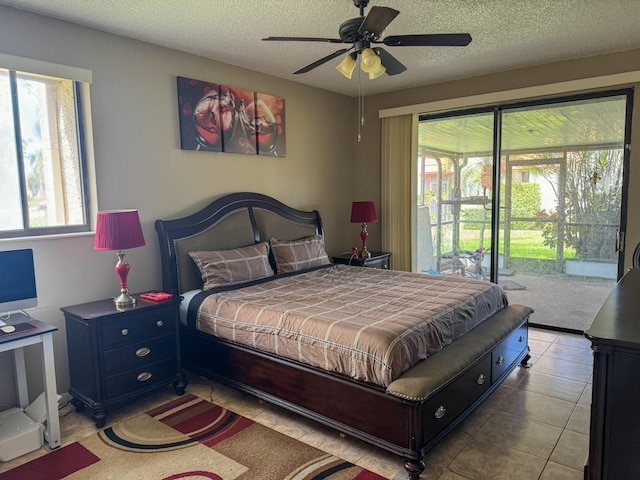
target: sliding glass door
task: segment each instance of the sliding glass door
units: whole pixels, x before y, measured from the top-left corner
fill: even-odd
[[[626,173],[631,91],[619,92],[508,106],[497,106],[490,109],[420,118],[418,151],[417,271],[435,275],[452,275],[491,280],[504,286],[511,302],[528,304],[536,310],[534,323],[563,330],[582,331],[588,327],[600,306],[622,272]]]

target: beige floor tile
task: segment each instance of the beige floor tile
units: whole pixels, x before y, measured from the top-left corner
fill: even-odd
[[[583,335],[560,333],[557,337],[555,343],[557,344],[570,345],[576,347],[588,349],[591,352],[591,341]]]
[[[552,462],[548,462],[548,463],[544,470],[540,480],[584,480],[584,471],[577,470]]]
[[[437,477],[437,480],[469,480],[469,478],[467,477],[462,476],[450,471],[445,471],[441,476]]]
[[[558,339],[559,333],[551,331],[533,327],[529,328],[529,338],[544,341],[550,343],[552,343]]]
[[[585,388],[587,382],[581,382],[539,372],[530,371],[517,386],[518,389],[522,389],[574,402],[577,402]]]
[[[546,459],[551,455],[562,433],[562,428],[540,422],[506,412],[496,411],[487,421],[474,437],[486,440],[494,444],[524,452]]]
[[[531,370],[537,372],[543,373],[577,381],[586,382],[588,381],[593,371],[592,365],[572,361],[561,358],[555,358],[544,355],[541,359],[537,361]]]
[[[593,355],[591,350],[586,348],[563,344],[556,342],[545,351],[544,356],[547,357],[551,357],[586,364],[591,367],[593,363]]]
[[[589,436],[584,434],[565,430],[560,438],[558,444],[551,455],[549,460],[562,465],[579,470],[583,470],[588,451]]]
[[[553,343],[535,339],[529,337],[528,344],[530,348],[530,353],[540,356],[544,354]]]
[[[593,384],[588,382],[580,397],[578,401],[578,404],[589,406],[591,405],[592,401],[592,390]]]
[[[565,429],[572,431],[589,435],[590,425],[590,407],[588,406],[578,404],[575,408]]]
[[[450,465],[449,470],[468,479],[479,480],[513,479],[524,480],[538,480],[546,464],[546,460],[524,452],[499,445],[475,436]]]
[[[473,436],[461,430],[456,429],[451,432],[443,439],[431,450],[424,456],[424,461],[427,467],[438,467],[445,471],[449,465],[468,443]]]
[[[514,390],[514,392],[506,398],[498,408],[500,410],[559,427],[564,428],[569,420],[575,408],[575,403],[525,390]]]

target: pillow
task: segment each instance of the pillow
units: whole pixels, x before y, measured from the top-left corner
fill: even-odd
[[[264,278],[275,275],[268,258],[269,248],[267,241],[258,244],[230,250],[212,251],[201,251],[189,252],[201,273],[203,284],[203,290],[211,289],[216,287],[235,284]]]
[[[292,241],[285,241],[274,239],[270,240],[272,251],[277,269],[278,274],[286,273],[300,270],[323,265],[331,263],[325,250],[322,235],[315,235]]]

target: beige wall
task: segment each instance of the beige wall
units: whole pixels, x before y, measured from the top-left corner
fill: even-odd
[[[365,141],[357,146],[355,152],[355,169],[362,174],[353,185],[354,197],[370,197],[380,202],[380,121],[377,116],[380,110],[416,105],[445,100],[563,82],[573,81],[594,77],[640,71],[640,49],[626,52],[550,64],[444,83],[413,88],[395,92],[366,97],[365,102],[367,116],[362,134]],[[628,206],[627,247],[625,255],[625,268],[630,268],[633,249],[640,240],[640,211],[637,206],[640,202],[640,119],[640,101],[636,100],[634,107],[634,119],[632,130],[632,146],[635,142],[636,148],[631,150]],[[369,243],[374,247],[380,244],[380,224],[370,230]],[[630,84],[625,87],[640,87],[640,85]],[[607,89],[616,89],[622,87],[618,85]]]
[[[173,218],[193,211],[215,197],[234,191],[253,191],[271,195],[292,206],[303,209],[318,209],[323,217],[328,253],[337,253],[349,247],[349,228],[357,236],[358,228],[349,224],[351,197],[349,176],[339,173],[352,163],[355,125],[351,118],[356,103],[354,99],[201,58],[0,6],[0,52],[93,70],[91,102],[97,181],[97,199],[99,209],[139,208],[147,246],[128,251],[127,258],[132,267],[128,283],[133,292],[161,288],[158,241],[152,223],[158,218]],[[284,97],[286,102],[287,157],[281,158],[180,150],[176,88],[176,75],[229,85]],[[61,328],[54,336],[58,391],[67,392],[68,374],[64,322],[60,307],[114,296],[119,288],[114,269],[116,258],[112,252],[94,251],[92,234],[78,237],[21,241],[0,241],[0,249],[34,248],[39,307],[30,313]],[[10,354],[0,354],[0,404],[15,405]],[[37,349],[28,351],[30,393],[32,397],[42,391]]]

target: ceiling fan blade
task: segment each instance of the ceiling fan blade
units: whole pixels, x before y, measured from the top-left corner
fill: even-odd
[[[313,42],[336,43],[343,43],[343,40],[339,39],[322,38],[310,37],[269,37],[261,39],[264,41],[296,41]]]
[[[390,23],[400,12],[397,10],[387,7],[383,7],[373,6],[359,28],[359,33],[367,38],[368,37],[373,37],[378,38]]]
[[[335,52],[312,63],[292,73],[299,74],[306,73],[330,60],[343,54],[350,50],[350,48],[344,48],[346,49],[341,49]]]
[[[376,53],[380,57],[382,65],[386,68],[386,73],[391,76],[399,74],[408,69],[392,55],[382,48],[377,47],[373,49]]]
[[[427,34],[405,35],[389,36],[384,38],[381,43],[383,43],[388,46],[467,46],[472,40],[471,35],[467,33],[461,33],[457,34]]]

